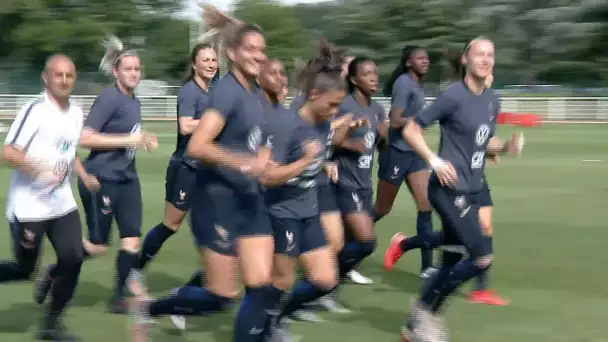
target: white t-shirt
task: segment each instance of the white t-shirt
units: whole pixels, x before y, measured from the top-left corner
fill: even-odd
[[[83,112],[80,107],[71,103],[68,109],[64,111],[51,101],[46,93],[39,98],[25,105],[18,114],[11,126],[5,140],[5,145],[11,145],[24,150],[27,158],[37,161],[59,175],[65,174],[64,181],[57,186],[31,176],[16,169],[13,172],[7,200],[7,217],[9,221],[34,222],[60,217],[76,209],[77,205],[70,184],[70,178],[73,168],[83,123]]]

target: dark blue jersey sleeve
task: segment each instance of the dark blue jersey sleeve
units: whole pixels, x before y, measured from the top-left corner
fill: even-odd
[[[403,81],[400,77],[395,82],[393,87],[391,99],[391,108],[397,108],[402,110],[407,111],[409,106],[410,98],[413,92],[413,85]]]
[[[229,82],[220,82],[210,91],[209,103],[208,108],[214,110],[218,112],[227,120],[232,116],[233,116],[239,100],[239,97],[234,95],[235,91],[231,87]]]
[[[92,129],[98,132],[102,131],[104,127],[113,116],[118,102],[113,95],[111,89],[106,89],[96,98],[93,104],[85,121],[84,126]]]
[[[415,122],[419,124],[423,128],[427,127],[437,121],[441,124],[442,123],[449,119],[449,117],[458,109],[453,107],[457,106],[457,102],[452,99],[449,93],[446,91],[438,96],[434,102],[428,107],[415,117]]]
[[[194,118],[197,114],[197,107],[198,99],[200,96],[200,90],[193,87],[188,87],[184,86],[180,91],[177,98],[178,104],[177,103],[178,113],[177,113],[178,117],[190,117]]]

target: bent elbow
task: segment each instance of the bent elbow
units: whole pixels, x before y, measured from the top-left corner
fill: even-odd
[[[95,133],[89,130],[83,130],[80,136],[79,143],[80,146],[86,148],[90,148],[94,147],[95,141]]]

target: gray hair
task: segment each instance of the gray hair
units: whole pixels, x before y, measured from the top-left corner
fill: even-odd
[[[112,75],[113,69],[118,66],[121,59],[126,56],[139,56],[136,50],[125,50],[124,46],[122,42],[119,38],[114,35],[108,35],[105,41],[104,39],[103,46],[105,47],[106,51],[100,63],[99,68],[104,73],[109,76]]]

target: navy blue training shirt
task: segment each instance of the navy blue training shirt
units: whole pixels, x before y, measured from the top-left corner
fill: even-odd
[[[192,167],[197,167],[197,161],[187,156],[186,153],[187,147],[191,137],[191,134],[185,135],[181,134],[180,127],[179,118],[184,117],[189,117],[195,120],[199,119],[204,111],[207,107],[209,99],[208,92],[200,87],[196,81],[193,79],[184,84],[180,89],[177,99],[177,115],[178,119],[177,124],[177,136],[176,149],[171,158],[172,161],[181,161]]]
[[[281,218],[302,219],[315,216],[319,213],[318,205],[317,180],[325,155],[323,150],[316,160],[299,175],[280,186],[267,188],[265,195],[266,202],[270,215]],[[304,120],[296,113],[292,111],[286,111],[269,122],[269,137],[272,137],[272,148],[273,160],[280,164],[285,165],[295,162],[304,156],[304,147],[307,142],[316,140],[324,145],[326,139],[326,135],[321,134],[317,129]]]
[[[402,74],[393,84],[391,100],[391,108],[397,108],[403,111],[402,117],[414,117],[420,114],[424,108],[426,101],[423,87],[419,82],[411,78],[410,74]],[[402,134],[402,128],[391,128],[389,130],[389,145],[403,151],[412,151],[411,147],[404,141]]]
[[[259,89],[255,85],[251,92],[241,85],[232,73],[228,73],[209,91],[209,98],[208,109],[217,111],[224,117],[225,125],[214,141],[223,147],[236,152],[256,155],[260,146],[265,141],[266,117],[262,99],[258,93]],[[258,181],[250,178],[239,170],[232,169],[219,165],[206,165],[199,174],[204,175],[205,181],[223,184],[240,193],[258,194],[261,188]]]
[[[364,126],[355,130],[348,139],[364,139],[365,147],[365,152],[361,153],[337,148],[334,154],[334,160],[338,163],[339,173],[339,178],[338,183],[340,187],[350,191],[361,190],[367,190],[372,191],[373,187],[372,182],[372,172],[375,147],[378,136],[378,124],[386,120],[386,116],[383,106],[372,100],[368,107],[357,102],[353,94],[349,94],[344,100],[340,106],[338,116],[351,113],[354,120],[361,119],[367,119],[370,123],[370,127]]]
[[[488,142],[495,132],[496,120],[500,110],[500,103],[496,94],[490,89],[485,90],[480,96],[471,92],[467,86],[461,81],[450,86],[446,91],[439,95],[432,105],[415,118],[416,122],[422,127],[426,127],[436,121],[440,124],[441,130],[439,152],[439,157],[452,163],[457,172],[458,181],[454,188],[459,191],[466,192],[477,192],[482,189],[486,159],[486,153]],[[430,181],[439,182],[434,173]]]
[[[94,102],[85,121],[84,126],[103,134],[126,134],[139,133],[142,127],[141,114],[141,103],[136,97],[125,94],[117,86],[104,89]],[[84,163],[88,172],[103,180],[124,181],[138,178],[135,160],[136,148],[120,148],[118,149],[92,149]]]
[[[292,99],[289,106],[289,110],[294,111],[296,111],[300,109],[304,104],[306,102],[305,95],[301,94],[299,95],[298,95]]]

